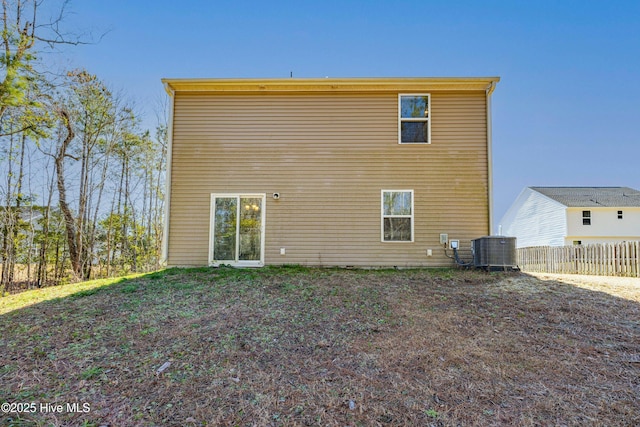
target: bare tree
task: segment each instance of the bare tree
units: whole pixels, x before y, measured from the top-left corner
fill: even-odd
[[[45,0],[2,0],[2,29],[0,37],[0,137],[13,133],[38,132],[42,130],[41,122],[52,120],[42,108],[42,103],[38,94],[41,92],[39,88],[45,79],[44,73],[36,69],[38,53],[43,49],[65,44],[77,45],[86,43],[76,36],[62,32],[61,27],[68,3],[66,0],[59,3],[58,13],[41,15]],[[6,111],[11,108],[17,108],[22,110],[20,126],[6,126]],[[55,3],[51,0],[46,3]]]

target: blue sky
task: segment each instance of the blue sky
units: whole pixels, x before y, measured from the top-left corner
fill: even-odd
[[[161,77],[259,78],[276,77],[311,77],[498,76],[502,78],[493,95],[494,216],[496,224],[524,186],[629,186],[640,190],[640,1],[543,0],[539,1],[374,1],[259,1],[75,0],[66,19],[68,30],[91,32],[94,36],[105,35],[95,44],[66,49],[57,61],[59,67],[83,67],[132,99],[146,114],[150,124],[164,94]]]

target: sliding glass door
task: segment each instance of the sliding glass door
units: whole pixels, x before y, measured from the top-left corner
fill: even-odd
[[[210,264],[216,265],[227,264],[241,266],[260,266],[264,264],[264,246],[265,194],[211,194],[211,221]]]

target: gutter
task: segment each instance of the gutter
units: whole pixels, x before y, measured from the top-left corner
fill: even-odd
[[[488,183],[488,205],[489,235],[493,235],[493,206],[494,202],[493,197],[493,178],[492,155],[492,125],[491,102],[491,95],[495,89],[496,84],[498,80],[495,80],[490,82],[485,91],[486,95],[486,119],[487,139],[488,177],[487,175]]]
[[[170,97],[169,112],[169,120],[167,132],[168,142],[167,150],[166,173],[165,179],[166,183],[165,192],[165,211],[162,248],[161,253],[161,263],[165,264],[168,260],[169,238],[170,211],[171,197],[171,186],[172,156],[173,134],[174,113],[175,91],[170,87],[169,83],[165,82],[164,83],[165,90]]]

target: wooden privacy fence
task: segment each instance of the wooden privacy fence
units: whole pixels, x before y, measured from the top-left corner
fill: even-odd
[[[547,246],[542,247],[517,248],[518,266],[524,271],[567,274],[581,274],[611,276],[617,276],[640,277],[640,241],[595,244],[554,247]]]

